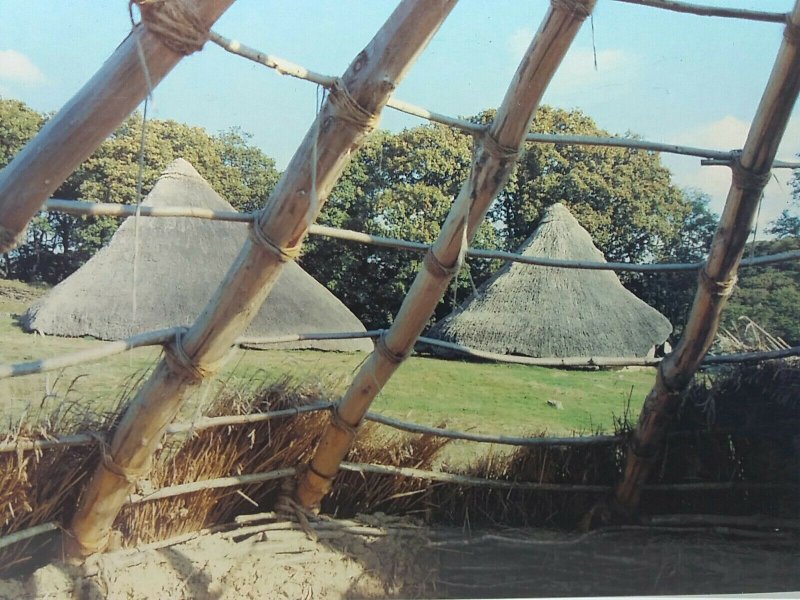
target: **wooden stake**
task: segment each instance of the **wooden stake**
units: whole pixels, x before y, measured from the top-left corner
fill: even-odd
[[[591,261],[572,259],[558,259],[539,256],[530,256],[505,251],[467,248],[466,256],[491,260],[500,260],[530,265],[593,270],[608,270],[618,272],[665,272],[696,271],[706,263],[636,263]],[[424,253],[431,249],[429,244],[392,238],[335,227],[314,224],[309,227],[308,234],[374,246]],[[139,206],[138,217],[178,217],[249,223],[254,220],[254,214],[189,207],[161,207]],[[44,204],[45,209],[79,216],[98,215],[118,217],[133,216],[137,214],[137,206],[131,205],[51,199]],[[800,259],[800,251],[788,251],[771,255],[764,255],[741,260],[740,267],[773,264]],[[286,341],[297,341],[288,335]]]
[[[595,0],[569,1],[554,0],[540,28],[522,60],[493,123],[476,146],[471,172],[400,309],[392,326],[379,341],[376,348],[359,370],[325,430],[307,471],[299,479],[296,495],[299,502],[306,507],[316,506],[328,490],[341,462],[354,441],[355,431],[376,395],[409,353],[458,269],[467,247],[491,202],[504,186],[515,164],[516,155],[523,142],[543,93],[584,20],[594,6]]]
[[[186,392],[211,371],[254,317],[280,274],[283,263],[302,242],[333,186],[394,89],[455,4],[455,0],[432,2],[424,0],[403,0],[371,42],[354,60],[344,75],[339,92],[332,92],[268,201],[253,231],[253,237],[247,241],[206,308],[186,334],[173,348],[170,360],[163,360],[132,401],[115,434],[108,457],[98,468],[83,497],[72,524],[74,536],[67,551],[77,557],[104,550],[113,523],[131,488],[132,475],[145,470],[162,435],[179,410]]]
[[[142,101],[150,91],[150,86],[156,86],[183,57],[163,43],[159,37],[140,24],[136,26],[95,75],[26,145],[0,173],[0,254],[13,248],[23,235],[27,224],[42,204],[61,184]],[[234,0],[197,0],[194,4],[195,15],[203,26],[210,27]]]
[[[642,488],[661,449],[680,400],[680,392],[691,380],[716,335],[722,310],[734,286],[737,270],[761,195],[769,177],[769,171],[800,88],[800,0],[796,0],[785,35],[738,164],[734,165],[732,183],[705,267],[701,274],[693,306],[682,337],[675,350],[661,362],[654,386],[646,398],[632,439],[622,480],[617,487],[611,509],[623,518],[628,518],[637,510]]]
[[[785,23],[789,15],[785,13],[776,13],[743,9],[709,6],[704,6],[673,0],[615,0],[621,2],[651,7],[671,11],[702,16],[732,18],[756,21],[778,23]]]

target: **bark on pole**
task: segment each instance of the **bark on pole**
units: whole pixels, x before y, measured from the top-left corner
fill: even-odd
[[[800,89],[800,0],[796,0],[795,6],[790,14],[778,55],[740,157],[732,166],[732,183],[705,267],[701,270],[695,299],[682,337],[675,349],[660,365],[654,386],[646,398],[628,452],[623,478],[617,486],[611,507],[611,513],[600,518],[630,518],[638,508],[642,486],[661,450],[679,401],[681,392],[691,380],[716,335],[722,310],[735,284],[736,274],[761,196],[770,174],[770,169]]]
[[[595,0],[552,0],[550,8],[516,72],[494,121],[481,138],[477,139],[470,176],[463,186],[399,311],[392,326],[376,345],[376,349],[364,363],[335,409],[308,467],[299,477],[296,493],[297,502],[306,507],[316,507],[329,489],[341,462],[351,446],[358,426],[376,395],[407,356],[461,264],[465,250],[496,194],[502,190],[513,167],[543,93],[583,22],[595,4]]]
[[[354,151],[374,124],[389,96],[455,4],[456,0],[403,0],[370,43],[353,61],[329,97],[251,230],[251,235],[207,306],[192,326],[172,345],[149,379],[136,394],[117,429],[110,447],[84,493],[73,521],[68,552],[76,558],[104,549],[113,523],[136,479],[147,472],[152,455],[165,430],[179,410],[187,390],[209,374],[254,317],[280,273],[283,263],[295,254],[323,203]]]
[[[176,46],[143,24],[138,24],[99,70],[77,93],[26,145],[0,173],[0,254],[9,251],[23,238],[26,226],[45,201],[62,183],[148,95],[151,86],[156,86],[183,57],[184,53],[174,50]],[[195,25],[207,30],[235,0],[196,0],[191,18]],[[165,3],[171,6],[179,4],[176,0]],[[143,19],[146,12],[154,9],[143,8]]]

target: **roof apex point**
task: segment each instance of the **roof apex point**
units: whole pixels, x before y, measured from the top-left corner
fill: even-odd
[[[179,157],[170,162],[161,173],[160,177],[172,175],[180,175],[197,178],[201,178],[200,174],[190,162],[183,158]]]

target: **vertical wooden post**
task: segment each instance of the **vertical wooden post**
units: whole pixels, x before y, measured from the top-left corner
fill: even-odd
[[[623,479],[617,486],[610,514],[604,517],[630,518],[638,508],[642,486],[648,477],[653,463],[662,450],[665,438],[680,399],[680,392],[690,382],[716,335],[722,310],[735,284],[737,271],[761,195],[770,175],[770,169],[800,88],[800,0],[796,0],[778,55],[741,155],[732,165],[732,181],[723,214],[712,242],[710,254],[700,274],[696,296],[683,335],[675,350],[660,363],[654,387],[646,397],[628,453]]]
[[[461,264],[466,247],[483,219],[491,202],[507,181],[543,93],[584,20],[592,10],[596,0],[552,0],[550,8],[516,72],[494,121],[476,145],[471,172],[413,283],[390,329],[376,344],[376,349],[362,366],[336,408],[307,469],[300,475],[296,492],[297,500],[305,507],[315,507],[328,490],[341,462],[352,444],[358,426],[376,395],[407,356]]]
[[[156,86],[185,54],[197,48],[183,48],[150,31],[149,27],[139,23],[95,75],[28,143],[0,173],[0,254],[11,250],[22,238],[27,224],[42,204],[61,184],[141,102],[149,92],[149,85]],[[196,0],[191,21],[206,31],[235,0]],[[143,18],[147,11],[158,19],[160,7],[143,9]],[[177,0],[170,0],[167,5],[178,5]],[[149,74],[149,83],[145,72],[143,61]]]
[[[166,349],[166,356],[132,401],[116,432],[111,447],[88,486],[72,523],[69,552],[77,558],[105,548],[111,527],[136,478],[147,471],[150,459],[164,431],[179,409],[186,391],[210,373],[255,315],[278,277],[283,263],[295,256],[310,226],[353,152],[377,121],[377,117],[391,93],[454,6],[457,0],[403,0],[369,44],[354,60],[336,85],[251,230],[251,235],[207,306],[189,330],[171,347]]]

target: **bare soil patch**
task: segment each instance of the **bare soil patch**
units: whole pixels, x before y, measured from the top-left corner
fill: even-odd
[[[529,597],[786,592],[800,589],[800,545],[797,537],[757,535],[739,540],[708,530],[610,530],[581,535],[537,529],[480,530],[469,533],[453,528],[435,528],[394,520],[382,526],[380,518],[362,517],[364,534],[352,526],[316,529],[317,540],[312,540],[293,523],[274,523],[259,531],[257,526],[204,536],[170,547],[140,551],[119,551],[91,560],[81,569],[53,562],[24,579],[0,580],[0,598],[99,598],[128,599],[151,598],[199,599],[268,598],[362,598]]]

